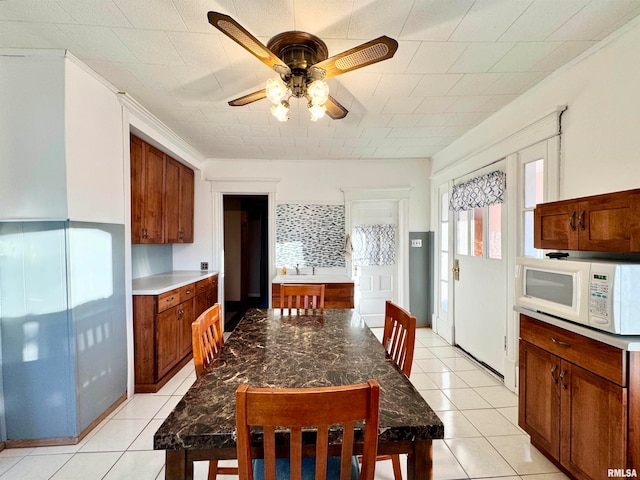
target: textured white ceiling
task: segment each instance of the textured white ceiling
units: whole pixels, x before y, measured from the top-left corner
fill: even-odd
[[[0,48],[66,48],[123,92],[127,92],[207,158],[316,159],[419,158],[430,157],[509,102],[639,14],[640,0],[146,0],[0,0]],[[281,124],[271,116],[267,99],[242,107],[228,107],[227,101],[260,89],[273,72],[208,23],[206,13],[211,10],[229,14],[264,43],[271,37],[286,30],[303,30],[323,38],[331,56],[384,34],[400,41],[395,58],[329,79],[331,94],[350,111],[345,119],[311,122],[304,105],[293,98],[289,121]]]

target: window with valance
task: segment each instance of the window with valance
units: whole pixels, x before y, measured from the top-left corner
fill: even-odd
[[[456,212],[470,210],[497,204],[504,203],[504,197],[506,189],[506,174],[502,171],[497,170],[487,174],[476,177],[455,186],[454,184],[449,204],[449,210]]]

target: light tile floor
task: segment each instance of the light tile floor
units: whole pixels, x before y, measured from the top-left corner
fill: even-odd
[[[433,441],[434,479],[439,480],[457,479],[548,480],[562,480],[567,478],[531,445],[528,437],[517,425],[517,396],[502,385],[500,381],[456,348],[450,346],[429,329],[418,329],[411,380],[445,424],[445,439]],[[164,478],[164,452],[152,450],[152,435],[195,380],[194,367],[190,364],[183,369],[156,394],[137,394],[130,398],[77,445],[69,446],[16,449],[0,451],[0,480],[126,480],[160,480]],[[391,462],[379,462],[376,468],[376,480],[393,480]],[[195,467],[195,479],[206,480],[207,464],[199,461]],[[373,329],[377,336],[381,337],[383,329]],[[238,478],[231,476],[219,476],[220,480]]]

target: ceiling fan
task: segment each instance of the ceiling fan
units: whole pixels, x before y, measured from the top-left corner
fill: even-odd
[[[317,36],[302,31],[290,31],[281,33],[271,38],[266,46],[257,39],[230,16],[216,12],[208,12],[208,19],[211,24],[280,75],[276,78],[267,80],[266,88],[227,102],[231,106],[242,106],[266,98],[272,102],[271,112],[280,121],[288,120],[289,101],[291,97],[307,99],[312,121],[316,121],[326,114],[333,119],[343,119],[348,112],[339,102],[329,95],[329,89],[324,79],[332,77],[388,59],[393,57],[398,47],[397,41],[385,35],[328,58],[327,45]]]

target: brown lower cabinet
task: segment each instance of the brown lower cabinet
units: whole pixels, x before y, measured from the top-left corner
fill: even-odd
[[[347,309],[354,308],[354,283],[325,283],[325,309]],[[272,283],[272,308],[280,308],[280,284],[276,283]]]
[[[217,276],[213,276],[185,286],[157,295],[133,295],[135,389],[135,393],[155,393],[192,358],[192,346],[191,325],[198,315],[211,306],[217,301]]]
[[[640,364],[637,353],[626,351],[520,314],[519,389],[519,424],[531,437],[531,443],[571,477],[578,479],[599,479],[608,477],[610,469],[639,468],[640,441],[637,420],[640,403]]]

